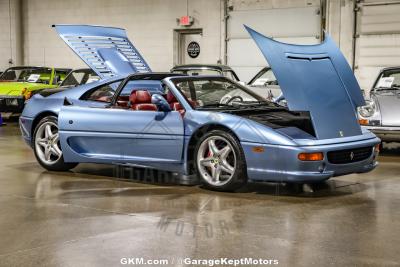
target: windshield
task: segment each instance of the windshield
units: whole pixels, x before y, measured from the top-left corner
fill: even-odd
[[[231,79],[235,81],[239,81],[238,77],[235,74],[232,70],[226,70],[222,71],[217,69],[205,68],[192,69],[194,68],[190,69],[177,69],[172,71],[172,73],[179,73],[188,75],[193,76],[201,76],[199,75],[209,76],[213,75],[218,76],[223,76]]]
[[[276,78],[274,74],[270,68],[269,68],[259,72],[250,82],[249,84],[252,86],[261,86],[274,85],[278,85],[277,79]]]
[[[49,84],[52,70],[49,68],[9,68],[1,75],[0,80],[8,81],[25,82],[38,83],[42,83]]]
[[[173,70],[172,73],[178,73],[185,74],[193,76],[206,75],[216,75],[221,76],[222,74],[222,72],[218,70],[214,69],[209,69],[203,68],[205,69],[189,69]]]
[[[269,102],[245,88],[223,77],[200,77],[196,78],[192,77],[186,77],[184,78],[176,78],[170,79],[174,84],[186,97],[191,103],[196,103],[196,109],[209,108],[236,108],[253,105],[265,105],[273,107],[277,106],[273,103]]]
[[[88,84],[99,80],[100,78],[97,74],[90,70],[77,70],[79,71],[74,71],[69,74],[62,83],[61,86],[76,86],[84,84]]]
[[[392,70],[388,70],[383,72],[377,81],[374,87],[378,90],[386,90],[390,89],[392,90],[396,90],[400,89],[400,69],[396,69]]]
[[[235,81],[239,81],[238,77],[236,75],[233,71],[229,70],[223,72],[225,77],[229,78]]]

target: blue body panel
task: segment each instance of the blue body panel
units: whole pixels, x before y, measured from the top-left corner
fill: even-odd
[[[255,41],[270,65],[288,102],[289,109],[296,111],[309,111],[311,115],[316,135],[318,139],[326,139],[338,137],[355,136],[361,134],[361,128],[358,122],[356,112],[356,108],[365,104],[360,88],[349,65],[343,55],[330,37],[328,35],[322,44],[316,45],[296,45],[281,43],[273,40],[247,27],[246,28]]]

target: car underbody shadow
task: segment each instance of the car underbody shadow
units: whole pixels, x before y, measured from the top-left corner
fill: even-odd
[[[192,192],[199,192],[209,194],[219,193],[213,192],[199,186],[191,187],[184,186],[176,187],[180,184],[176,177],[171,173],[142,168],[130,168],[125,167],[121,168],[117,166],[98,164],[81,164],[70,172],[43,172],[42,174],[47,176],[49,175],[54,178],[68,176],[76,178],[90,179],[92,181],[87,181],[87,187],[90,188],[102,178],[124,182],[145,186],[150,185],[159,186],[161,190],[170,187],[171,189],[178,188],[181,194],[185,191]],[[308,184],[302,183],[281,183],[259,182],[249,182],[247,185],[233,193],[220,193],[235,196],[243,196],[249,194],[276,196],[287,196],[308,198],[325,197],[335,197],[354,194],[366,190],[369,186],[364,183],[359,183],[351,179],[347,180],[340,178],[335,178],[319,183],[312,183]],[[85,187],[85,180],[73,180],[71,185],[68,181],[63,181],[63,185],[60,185],[61,189],[71,188],[76,183],[82,183],[79,187]],[[126,195],[133,194],[127,189],[126,192],[118,192]],[[166,190],[165,194],[172,194],[172,191]],[[108,188],[103,194],[110,194]],[[114,187],[112,194],[117,194]],[[155,187],[151,189],[158,191]],[[101,193],[98,191],[93,194]]]
[[[271,195],[291,196],[306,197],[332,197],[353,194],[367,189],[367,185],[356,182],[342,180],[333,178],[323,182],[317,183],[277,183],[257,182],[249,183],[244,187],[236,192],[247,193],[251,193]]]
[[[392,142],[389,143],[383,142],[382,146],[382,150],[381,150],[380,154],[384,156],[399,156],[400,158],[400,143],[396,143]]]

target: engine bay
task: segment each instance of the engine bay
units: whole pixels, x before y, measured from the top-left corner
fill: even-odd
[[[315,133],[310,114],[309,112],[293,112],[282,108],[280,109],[272,109],[259,111],[249,110],[230,110],[225,112],[232,114],[252,120],[269,127],[275,129],[283,128],[288,127],[295,127],[315,137]]]

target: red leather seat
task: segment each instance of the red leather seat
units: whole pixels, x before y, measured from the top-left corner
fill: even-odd
[[[127,108],[128,106],[129,100],[129,96],[119,96],[117,100],[117,106],[123,107]]]
[[[151,103],[151,96],[149,92],[145,90],[136,90],[131,92],[131,94],[129,98],[130,108],[134,110],[136,110],[157,111],[158,110],[156,105]]]
[[[176,98],[171,91],[168,91],[166,97],[167,102],[169,103],[171,108],[173,108],[173,104],[178,102]]]
[[[168,91],[167,96],[166,94],[166,99],[170,106],[172,110],[180,112],[182,114],[184,114],[185,111],[182,105],[178,102],[176,98],[171,91]]]
[[[182,115],[184,115],[185,111],[185,110],[182,105],[178,102],[174,102],[173,104],[172,102],[172,106],[171,109],[175,111],[177,111]]]

